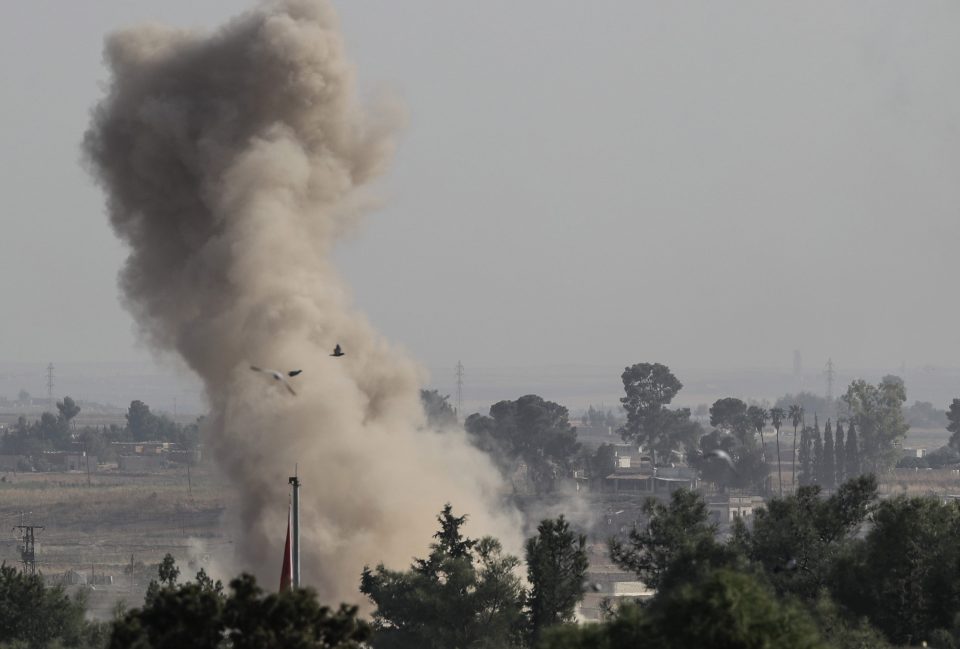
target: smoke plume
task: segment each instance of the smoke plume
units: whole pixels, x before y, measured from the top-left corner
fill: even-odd
[[[97,106],[83,146],[91,169],[106,193],[110,222],[130,251],[119,280],[125,302],[153,347],[177,352],[203,380],[211,410],[207,444],[241,498],[242,532],[237,535],[242,568],[255,571],[269,585],[277,579],[285,530],[289,476],[297,462],[302,480],[302,560],[304,583],[316,587],[324,597],[356,601],[361,567],[381,561],[400,567],[424,551],[435,528],[435,516],[447,500],[470,517],[473,534],[497,534],[510,545],[517,520],[497,507],[501,483],[495,468],[460,435],[425,432],[418,391],[422,377],[417,365],[386,343],[351,306],[348,289],[329,261],[332,247],[371,203],[362,188],[382,171],[391,152],[396,121],[388,112],[371,116],[356,104],[352,75],[331,8],[322,0],[291,0],[263,5],[210,34],[147,25],[108,36],[104,55],[112,76],[105,99]],[[304,370],[292,382],[299,394],[293,397],[265,375],[249,371],[249,365]],[[343,359],[328,356],[337,342],[346,350]]]

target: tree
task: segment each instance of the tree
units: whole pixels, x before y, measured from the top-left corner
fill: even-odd
[[[842,399],[850,412],[850,421],[855,422],[860,437],[859,442],[862,453],[861,460],[864,469],[873,472],[882,472],[894,465],[897,459],[895,444],[900,442],[908,429],[904,419],[902,407],[906,400],[906,394],[903,382],[898,376],[884,376],[879,385],[873,385],[859,379],[851,383]]]
[[[896,644],[916,644],[930,639],[935,630],[953,630],[960,602],[960,582],[957,571],[960,560],[960,548],[957,543],[960,533],[960,507],[956,503],[942,504],[934,498],[908,498],[900,496],[882,501],[873,513],[871,530],[841,566],[837,577],[839,601],[854,613],[866,616]]]
[[[846,478],[846,461],[844,431],[842,425],[842,421],[838,419],[836,430],[836,434],[834,446],[835,480],[836,485],[842,484]]]
[[[692,452],[688,453],[688,463],[700,471],[703,479],[714,483],[723,490],[729,487],[738,488],[749,488],[762,490],[766,484],[769,476],[768,466],[762,457],[761,449],[752,437],[746,437],[742,443],[737,437],[722,434],[718,429],[700,438],[700,453]],[[724,461],[708,456],[709,452],[718,449],[727,453],[734,465],[732,469]]]
[[[813,450],[812,445],[813,429],[805,426],[801,431],[799,456],[800,468],[800,485],[805,486],[813,483],[811,480],[813,469]]]
[[[59,419],[67,426],[73,418],[80,413],[81,409],[71,397],[67,396],[63,400],[56,403],[56,406],[59,412]]]
[[[678,559],[682,556],[698,553],[707,556],[714,556],[719,547],[716,541],[716,526],[710,523],[706,504],[698,493],[682,489],[672,492],[670,503],[665,505],[651,498],[644,503],[643,511],[648,520],[644,528],[633,527],[625,543],[615,538],[609,541],[609,552],[611,560],[622,569],[634,572],[649,588],[658,589],[669,583],[668,571],[674,570],[674,581],[679,578],[678,573],[689,567]]]
[[[570,425],[566,408],[556,403],[547,401],[536,395],[526,395],[514,401],[501,401],[490,407],[490,417],[474,414],[466,419],[465,428],[481,449],[491,454],[504,471],[514,470],[520,463],[526,465],[530,481],[537,493],[550,493],[556,488],[560,476],[572,470],[572,460],[580,446],[576,440],[576,429]]]
[[[661,458],[669,457],[671,452],[685,446],[689,449],[695,441],[699,427],[690,420],[690,412],[688,408],[672,410],[667,407],[683,386],[667,366],[657,363],[639,363],[625,369],[621,376],[626,396],[620,399],[627,415],[627,422],[619,431],[622,437],[652,450]]]
[[[42,649],[52,646],[81,647],[102,645],[103,630],[100,625],[84,622],[85,604],[82,596],[70,597],[61,586],[48,587],[40,575],[29,575],[0,562],[0,645],[33,649]]]
[[[257,649],[265,647],[278,647],[302,649],[361,649],[370,635],[370,625],[357,618],[357,607],[342,605],[336,612],[318,603],[315,592],[309,588],[286,590],[278,594],[265,594],[252,576],[244,574],[230,582],[230,593],[225,594],[221,583],[212,581],[201,569],[192,583],[176,584],[179,571],[171,560],[164,559],[161,583],[153,582],[142,607],[128,611],[114,622],[109,649],[191,649]]]
[[[598,625],[569,626],[555,629],[547,635],[543,649],[633,649],[637,647],[655,647],[659,649],[688,649],[692,647],[703,647],[737,649],[760,649],[771,647],[786,649],[826,649],[827,645],[821,638],[813,619],[804,609],[795,603],[778,599],[759,579],[749,574],[726,569],[710,570],[697,580],[656,595],[648,607],[633,604],[621,607],[610,620]]]
[[[532,641],[538,641],[544,629],[573,619],[574,609],[585,593],[584,582],[588,565],[585,535],[575,535],[562,515],[558,519],[542,521],[538,528],[538,535],[529,539],[526,546],[527,575],[531,588],[528,600]]]
[[[764,408],[757,406],[748,406],[746,415],[752,427],[757,433],[760,439],[761,449],[761,455],[766,462],[765,449],[765,445],[763,437],[763,430],[769,417],[768,413]]]
[[[456,427],[458,423],[457,414],[453,407],[449,402],[449,395],[442,395],[436,390],[427,390],[421,389],[420,392],[421,401],[427,420],[428,427],[435,430],[445,430],[451,428]]]
[[[741,442],[745,442],[752,429],[752,425],[747,413],[748,407],[741,399],[729,397],[716,400],[710,409],[710,424],[727,434],[731,434],[738,438]]]
[[[815,415],[815,425],[812,434],[812,444],[811,471],[808,480],[808,484],[821,484],[823,472],[823,446],[819,426]]]
[[[835,456],[835,448],[831,422],[829,418],[825,426],[822,454],[822,462],[820,472],[820,482],[826,489],[831,489],[836,485]]]
[[[947,416],[949,423],[946,428],[952,434],[949,440],[949,445],[954,448],[960,450],[960,399],[953,399],[948,409]]]
[[[783,409],[779,407],[775,407],[770,410],[770,415],[771,423],[775,431],[776,439],[778,478],[778,483],[779,495],[783,497],[783,488],[781,462],[780,439],[780,429],[785,417],[785,413]]]
[[[377,606],[373,613],[374,647],[394,649],[447,649],[451,647],[506,648],[520,645],[524,628],[523,606],[524,592],[515,572],[520,560],[503,553],[499,542],[489,537],[478,540],[467,539],[459,531],[465,517],[453,517],[452,510],[445,508],[439,519],[441,526],[428,558],[415,560],[409,571],[389,570],[381,564],[374,569],[364,568],[360,590]]]
[[[135,400],[130,403],[126,417],[128,434],[136,441],[145,441],[157,439],[157,417],[153,414],[145,403],[139,400]]]
[[[794,430],[792,461],[792,485],[796,490],[797,482],[797,432],[798,426],[803,422],[803,410],[801,406],[797,405],[790,405],[788,413],[791,420]]]
[[[862,473],[861,469],[859,449],[859,443],[854,422],[851,420],[848,425],[845,452],[845,475],[848,480],[858,477]]]
[[[737,530],[737,543],[743,548],[749,559],[761,567],[778,592],[797,596],[809,601],[814,600],[822,588],[833,586],[834,563],[843,553],[870,512],[877,495],[877,484],[873,476],[865,476],[844,484],[831,497],[823,498],[820,486],[802,486],[795,495],[769,500],[764,508],[755,510],[752,528],[743,527]]]

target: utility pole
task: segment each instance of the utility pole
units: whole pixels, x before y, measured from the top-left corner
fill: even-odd
[[[53,395],[54,381],[54,366],[52,362],[47,366],[47,376],[48,398],[49,405],[52,407],[54,403]]]
[[[828,402],[833,401],[833,395],[835,375],[834,366],[832,358],[828,358],[825,372],[827,384],[827,390],[826,397]]]
[[[23,512],[21,512],[21,524],[14,528],[20,531],[21,536],[19,549],[25,574],[36,575],[36,552],[35,539],[37,530],[44,530],[43,526],[24,525],[23,520]]]
[[[462,412],[463,412],[462,407],[463,383],[464,369],[462,362],[458,361],[455,371],[456,371],[455,375],[457,380],[457,388],[456,392],[457,404],[457,416],[460,417]]]
[[[292,541],[291,545],[292,563],[292,569],[293,573],[292,578],[294,588],[300,588],[300,544],[299,521],[299,491],[301,483],[297,475],[289,478],[288,482],[292,487]]]

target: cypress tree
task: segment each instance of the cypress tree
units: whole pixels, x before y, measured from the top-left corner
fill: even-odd
[[[829,418],[825,426],[823,446],[823,461],[821,467],[821,484],[826,488],[834,488],[836,477],[835,466],[835,453],[834,440],[832,430],[831,422]]]
[[[812,429],[808,427],[804,427],[801,431],[800,446],[799,452],[800,476],[799,485],[804,486],[811,484],[811,457]]]
[[[852,419],[847,430],[847,437],[845,451],[845,478],[848,480],[861,476],[859,448],[856,430]]]
[[[810,484],[823,484],[823,470],[824,466],[823,447],[819,426],[815,415],[815,423],[812,442],[813,450],[812,458],[811,477]]]
[[[842,422],[838,420],[836,431],[835,444],[835,466],[836,484],[841,485],[845,481],[846,471],[846,460],[844,434],[842,426]]]

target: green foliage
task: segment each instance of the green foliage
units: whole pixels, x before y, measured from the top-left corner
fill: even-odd
[[[490,417],[474,414],[468,417],[465,423],[466,430],[474,439],[477,446],[491,454],[504,471],[509,471],[522,462],[526,465],[530,481],[538,495],[556,490],[560,477],[572,471],[572,461],[579,448],[576,438],[576,429],[570,425],[567,409],[559,404],[545,400],[536,395],[526,395],[514,401],[501,401],[490,407]]]
[[[689,408],[669,409],[669,405],[683,386],[667,366],[657,363],[638,363],[625,369],[621,376],[625,394],[620,400],[626,412],[627,422],[619,431],[623,438],[653,450],[661,458],[668,458],[671,451],[685,447],[692,448],[699,433],[699,426],[690,420]]]
[[[81,409],[70,396],[66,396],[62,401],[58,401],[56,404],[59,414],[57,418],[65,424],[68,424],[74,417],[80,413]]]
[[[850,420],[847,432],[847,437],[845,449],[845,477],[849,480],[860,476],[862,472],[859,449],[859,442],[857,433],[854,422]]]
[[[781,453],[780,446],[780,429],[787,415],[785,411],[779,407],[774,407],[769,412],[771,424],[775,430],[777,461],[779,493],[782,495],[783,486],[782,481]]]
[[[883,472],[892,467],[898,458],[895,443],[900,442],[909,428],[905,422],[902,407],[906,400],[905,388],[902,380],[895,376],[885,376],[878,385],[873,385],[859,379],[851,383],[846,393],[842,398],[850,413],[851,422],[856,424],[859,436],[862,468],[870,472]]]
[[[821,486],[831,490],[835,485],[836,476],[834,439],[830,420],[828,420],[825,427],[822,451],[822,461],[818,472]]]
[[[844,432],[842,422],[838,419],[836,430],[836,435],[834,445],[834,460],[835,484],[842,484],[846,478],[846,454]]]
[[[813,601],[821,589],[831,585],[835,561],[843,550],[851,541],[869,513],[876,498],[877,484],[873,476],[864,476],[840,486],[836,493],[824,500],[818,486],[801,487],[795,495],[771,499],[765,507],[755,511],[752,529],[740,528],[736,539],[750,560],[762,568],[778,592],[797,596],[808,601]]]
[[[906,423],[912,428],[918,428],[939,429],[948,426],[949,420],[946,412],[938,409],[931,403],[916,400],[912,405],[905,409],[904,415]]]
[[[168,553],[164,557],[158,569],[159,582],[165,586],[172,587],[175,585],[180,574],[180,570],[176,565],[175,561],[172,555]]]
[[[527,575],[531,588],[528,600],[532,637],[537,640],[543,630],[554,625],[572,620],[576,605],[583,598],[585,577],[588,566],[585,535],[575,535],[564,516],[554,520],[548,519],[541,522],[538,528],[538,535],[527,540],[526,549]]]
[[[804,427],[800,433],[799,466],[799,484],[802,486],[813,484],[812,478],[813,470],[813,429],[809,427]]]
[[[703,479],[714,483],[722,489],[730,487],[760,491],[764,489],[768,478],[768,468],[762,454],[762,450],[752,436],[745,437],[742,442],[735,436],[722,434],[718,429],[700,438],[701,453],[688,453],[688,463],[700,471]],[[703,455],[715,449],[723,450],[729,455],[735,466],[735,470],[731,470],[727,463],[716,458],[708,458]]]
[[[617,464],[615,445],[610,444],[601,444],[590,459],[589,464],[590,477],[605,477],[615,472]]]
[[[134,441],[145,441],[158,439],[158,427],[157,418],[150,410],[148,405],[139,400],[135,400],[130,403],[126,417],[128,433]]]
[[[716,400],[710,409],[710,424],[725,433],[734,435],[743,443],[748,435],[750,435],[753,429],[748,413],[748,407],[741,399],[729,397]]]
[[[709,571],[696,581],[685,583],[656,596],[649,607],[623,606],[611,621],[585,628],[567,627],[557,629],[547,635],[541,649],[633,649],[637,647],[655,647],[659,649],[689,649],[693,647],[706,647],[722,649],[818,649],[827,647],[810,615],[801,607],[788,601],[778,600],[759,580],[748,574],[724,569]]]
[[[954,448],[960,450],[960,399],[953,399],[950,405],[946,416],[949,422],[946,427],[952,434],[949,440],[949,445]]]
[[[427,418],[427,424],[429,428],[442,431],[451,428],[456,427],[458,423],[457,414],[453,407],[449,402],[449,395],[442,395],[436,390],[427,390],[421,389],[420,392],[421,403]]]
[[[824,449],[819,427],[818,423],[815,418],[815,425],[812,434],[812,450],[810,472],[807,484],[822,484],[823,478]]]
[[[872,516],[873,525],[869,533],[845,557],[839,568],[836,587],[839,601],[856,614],[865,616],[894,643],[918,643],[922,640],[929,640],[934,629],[953,629],[960,606],[960,504],[953,502],[944,506],[934,499],[897,497],[881,502]]]
[[[699,569],[714,565],[726,565],[734,559],[716,540],[716,526],[710,522],[706,504],[699,493],[681,489],[674,492],[667,506],[652,498],[646,501],[643,510],[648,520],[645,526],[632,528],[625,542],[615,538],[609,541],[609,553],[612,561],[625,570],[633,572],[650,588],[658,589],[690,577],[689,570],[694,567]]]
[[[880,631],[870,625],[865,618],[853,619],[832,599],[826,590],[822,590],[813,605],[811,611],[823,637],[833,649],[890,649],[891,645]],[[937,643],[932,646],[940,648],[945,645]]]
[[[441,526],[428,558],[416,560],[409,571],[392,571],[380,564],[374,570],[364,568],[360,589],[376,606],[373,616],[374,647],[392,649],[503,648],[520,645],[524,631],[523,601],[525,593],[515,572],[520,560],[503,553],[499,542],[489,537],[476,541],[463,537],[459,530],[465,517],[456,517],[446,508],[440,518]]]
[[[0,645],[13,645],[36,649],[57,645],[76,648],[99,646],[101,632],[98,625],[84,622],[85,603],[82,597],[70,598],[60,586],[47,587],[41,576],[26,574],[10,566],[0,563]]]
[[[242,575],[230,583],[230,593],[224,594],[221,582],[213,582],[201,569],[194,582],[177,585],[176,578],[179,572],[174,563],[165,559],[161,567],[161,584],[152,583],[143,607],[125,612],[114,623],[109,645],[110,649],[258,649],[265,648],[288,649],[359,649],[370,636],[370,627],[357,617],[357,608],[343,605],[335,612],[317,602],[315,591],[308,589],[288,590],[278,594],[265,594],[251,575]]]

